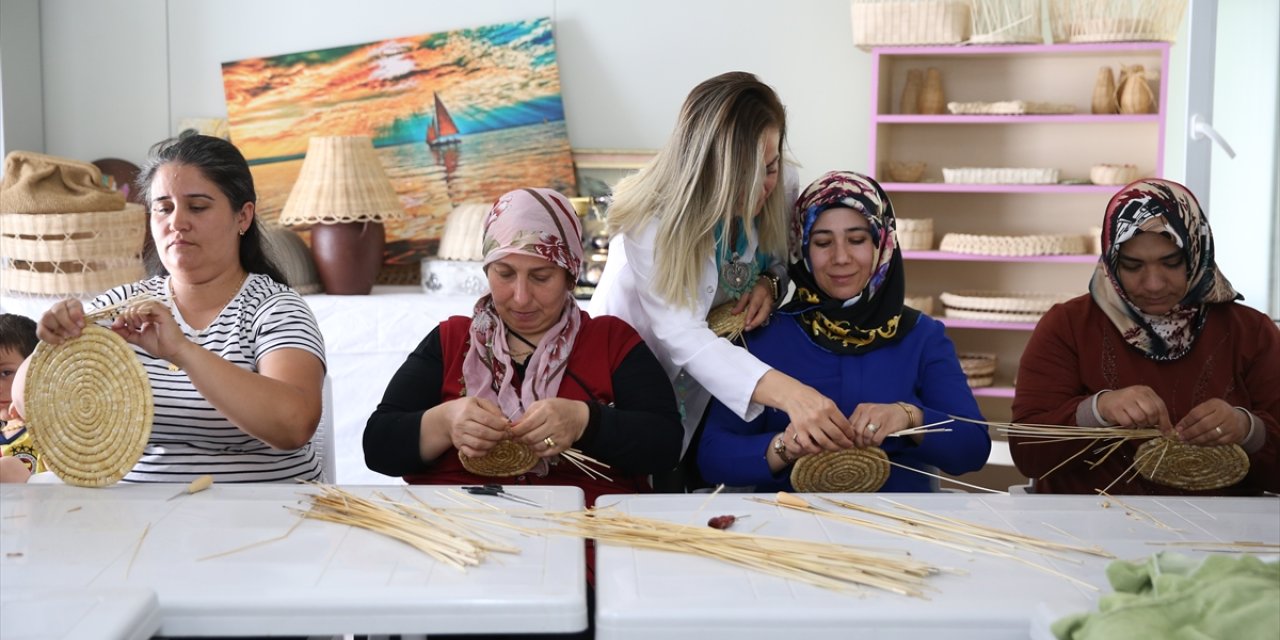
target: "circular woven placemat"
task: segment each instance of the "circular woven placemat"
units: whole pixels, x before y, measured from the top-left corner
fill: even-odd
[[[874,492],[883,486],[889,475],[888,457],[879,447],[869,447],[864,449],[849,449],[837,451],[829,451],[802,457],[794,464],[790,477],[794,490],[802,492]]]
[[[970,310],[1009,313],[1046,313],[1053,305],[1073,299],[1078,294],[1066,293],[990,292],[986,291],[961,290],[944,292],[939,295],[945,307]]]
[[[1044,315],[1040,313],[1013,313],[967,310],[965,309],[945,308],[945,317],[949,318],[990,322],[1021,322],[1036,323]]]
[[[1141,475],[1149,480],[1163,485],[1186,490],[1210,490],[1223,488],[1236,484],[1245,478],[1250,466],[1248,456],[1239,445],[1211,446],[1197,446],[1161,438],[1157,438],[1143,443],[1135,454],[1140,460],[1138,470]]]
[[[707,321],[709,328],[718,336],[734,340],[744,332],[747,315],[745,311],[736,314],[732,312],[737,301],[728,301],[714,308],[708,314]]]
[[[1035,235],[1013,236],[964,234],[960,233],[946,233],[942,238],[939,245],[940,251],[980,255],[1003,256],[1073,255],[1087,253],[1082,236],[1077,234]]]
[[[538,458],[528,446],[513,440],[504,440],[500,442],[483,457],[475,458],[469,457],[459,452],[458,456],[463,466],[467,471],[480,475],[494,477],[504,477],[513,476],[528,472],[537,464]]]
[[[125,476],[141,457],[150,434],[153,416],[153,401],[148,375],[127,342],[112,331],[89,324],[78,338],[56,346],[41,341],[33,353],[27,376],[26,388],[28,420],[35,443],[46,466],[67,484],[88,487],[99,487],[113,484]]]

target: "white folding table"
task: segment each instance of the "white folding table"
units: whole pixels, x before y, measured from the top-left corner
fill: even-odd
[[[598,505],[615,504],[626,513],[704,527],[709,517],[726,514],[749,516],[734,523],[734,530],[890,550],[909,551],[914,558],[962,572],[932,576],[927,585],[937,590],[922,599],[869,589],[854,594],[835,592],[701,557],[603,544],[597,547],[596,637],[600,640],[627,640],[660,637],[669,640],[813,638],[1028,639],[1037,608],[1066,613],[1093,609],[1100,595],[1111,592],[1104,574],[1108,559],[1072,553],[1067,562],[1024,551],[1016,554],[1098,587],[1096,591],[1013,560],[963,552],[813,515],[749,501],[750,494],[691,495],[602,496]],[[944,493],[940,494],[857,494],[838,497],[884,510],[896,509],[884,497],[941,515],[1062,542],[1096,544],[1124,559],[1144,558],[1165,549],[1201,556],[1203,552],[1147,543],[1179,541],[1254,541],[1280,544],[1280,498],[1121,498],[1123,503],[1152,515],[1160,525],[1114,501],[1088,496],[1020,496]]]
[[[160,629],[159,602],[154,592],[144,588],[105,588],[29,589],[20,584],[0,578],[4,585],[0,589],[0,636],[6,640],[148,640]]]
[[[217,485],[206,491],[168,500],[181,486],[117,485],[99,490],[57,485],[5,485],[0,488],[0,573],[7,587],[78,594],[84,589],[149,588],[158,596],[161,634],[173,636],[544,632],[572,632],[587,628],[584,545],[579,538],[522,534],[495,528],[495,535],[520,548],[520,554],[495,554],[480,565],[463,571],[442,563],[399,541],[363,529],[314,520],[304,520],[287,537],[216,558],[205,557],[285,535],[300,517],[286,507],[301,507],[300,494],[317,490],[300,484]],[[580,510],[584,497],[577,487],[509,487],[510,491],[554,510]],[[393,500],[412,503],[411,492],[430,504],[459,507],[439,494],[446,486],[389,487],[346,487],[364,497],[380,490]],[[489,518],[508,519],[525,507],[498,497],[478,496],[503,511],[481,509]],[[521,525],[538,527],[537,520],[520,520]],[[0,618],[10,619],[8,599]]]

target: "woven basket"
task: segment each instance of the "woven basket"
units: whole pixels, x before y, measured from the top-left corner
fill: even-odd
[[[1043,40],[1041,29],[1041,0],[969,0],[971,5],[971,17],[972,21],[970,43],[1029,43],[1040,44]]]
[[[851,0],[851,20],[854,45],[861,47],[888,45],[944,44],[960,43],[968,39],[970,26],[970,8],[968,3],[960,0]]]
[[[1141,2],[1124,2],[1089,0],[1052,0],[1050,8],[1050,26],[1055,42],[1169,41],[1175,40],[1187,2],[1183,0],[1145,0]]]
[[[934,221],[930,218],[915,219],[909,218],[896,218],[896,230],[899,246],[903,251],[928,250],[933,249],[934,229]]]
[[[873,492],[879,490],[889,478],[888,456],[879,447],[869,447],[864,449],[850,449],[824,452],[802,457],[796,462],[789,476],[794,489],[800,492],[823,492],[836,493]]]
[[[467,471],[479,475],[493,477],[503,477],[516,476],[529,471],[537,465],[538,458],[529,447],[521,443],[509,439],[501,441],[484,456],[477,458],[471,458],[459,452],[458,456],[463,466]]]
[[[889,161],[887,175],[895,182],[911,183],[920,181],[928,164],[920,161]]]
[[[747,314],[745,310],[737,314],[732,313],[737,301],[730,301],[721,304],[710,311],[707,318],[708,327],[718,336],[726,338],[732,341],[737,339],[744,333]]]
[[[83,329],[81,336],[57,346],[41,341],[31,356],[26,385],[28,423],[45,465],[67,484],[88,487],[113,485],[130,471],[142,455],[151,431],[153,415],[153,402],[150,382],[142,365],[127,343],[112,331],[91,324]]]
[[[1074,298],[1074,294],[1005,292],[995,292],[963,290],[954,292],[943,292],[940,297],[944,305],[948,308],[1009,313],[1042,314],[1046,312],[1054,305]]]
[[[1089,232],[1085,237],[1086,244],[1089,248],[1090,253],[1096,255],[1100,255],[1102,251],[1102,227],[1090,227]]]
[[[1010,236],[946,233],[939,244],[942,251],[978,255],[1003,256],[1072,255],[1085,254],[1085,246],[1082,235],[1076,234]]]
[[[957,356],[962,370],[965,374],[970,387],[978,387],[989,386],[993,383],[996,369],[997,359],[996,353],[959,353]]]
[[[904,298],[904,305],[914,308],[927,315],[933,315],[934,307],[934,300],[932,296],[908,296]]]
[[[1157,438],[1143,443],[1136,452],[1139,473],[1149,480],[1163,485],[1185,490],[1215,490],[1233,485],[1246,478],[1250,465],[1248,456],[1239,445],[1212,446],[1197,446],[1162,438]]]
[[[946,318],[986,322],[1033,323],[1037,323],[1044,314],[1038,313],[1019,313],[983,311],[947,308],[944,313]]]
[[[141,253],[146,234],[147,215],[143,205],[128,203],[122,210],[84,213],[0,214],[0,288],[13,292],[43,295],[75,295],[100,292],[127,282],[139,280],[145,275]]]
[[[1137,166],[1130,164],[1098,164],[1090,168],[1090,180],[1093,184],[1102,185],[1125,185],[1137,179],[1138,175]]]
[[[960,168],[942,168],[944,182],[950,184],[1056,184],[1059,179],[1059,170],[1050,168],[997,168],[964,167]]]
[[[1041,115],[1074,114],[1077,110],[1075,105],[1060,103],[1040,102],[1017,100],[992,102],[949,102],[947,106],[949,113],[956,115]]]

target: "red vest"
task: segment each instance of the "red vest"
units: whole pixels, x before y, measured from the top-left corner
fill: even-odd
[[[642,341],[639,336],[625,321],[609,316],[592,318],[582,311],[583,320],[568,362],[568,370],[557,393],[559,398],[613,404],[612,374],[631,350]],[[510,477],[498,478],[472,474],[463,467],[455,449],[451,448],[437,458],[429,472],[404,476],[405,481],[411,484],[448,484],[469,485],[489,483],[535,485],[561,485],[578,486],[583,490],[587,505],[593,505],[597,496],[610,493],[644,493],[652,491],[646,476],[624,476],[615,469],[602,469],[613,481],[593,479],[571,464],[563,462],[552,466],[548,475],[540,476],[530,473]],[[470,317],[455,316],[440,324],[439,331],[444,373],[441,395],[441,403],[464,396],[462,366],[470,344]],[[606,455],[600,455],[601,462],[610,463]],[[578,381],[589,387],[585,391]]]

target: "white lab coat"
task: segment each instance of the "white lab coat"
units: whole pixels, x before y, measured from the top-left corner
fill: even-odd
[[[716,299],[719,282],[716,256],[710,255],[699,274],[696,308],[676,307],[656,295],[651,284],[658,222],[654,219],[636,235],[616,235],[611,240],[606,266],[588,307],[591,316],[610,315],[623,319],[635,328],[664,367],[680,401],[685,434],[683,451],[687,450],[694,431],[712,395],[745,420],[753,420],[765,407],[750,400],[760,379],[770,368],[747,351],[716,335],[709,328],[705,318]]]

